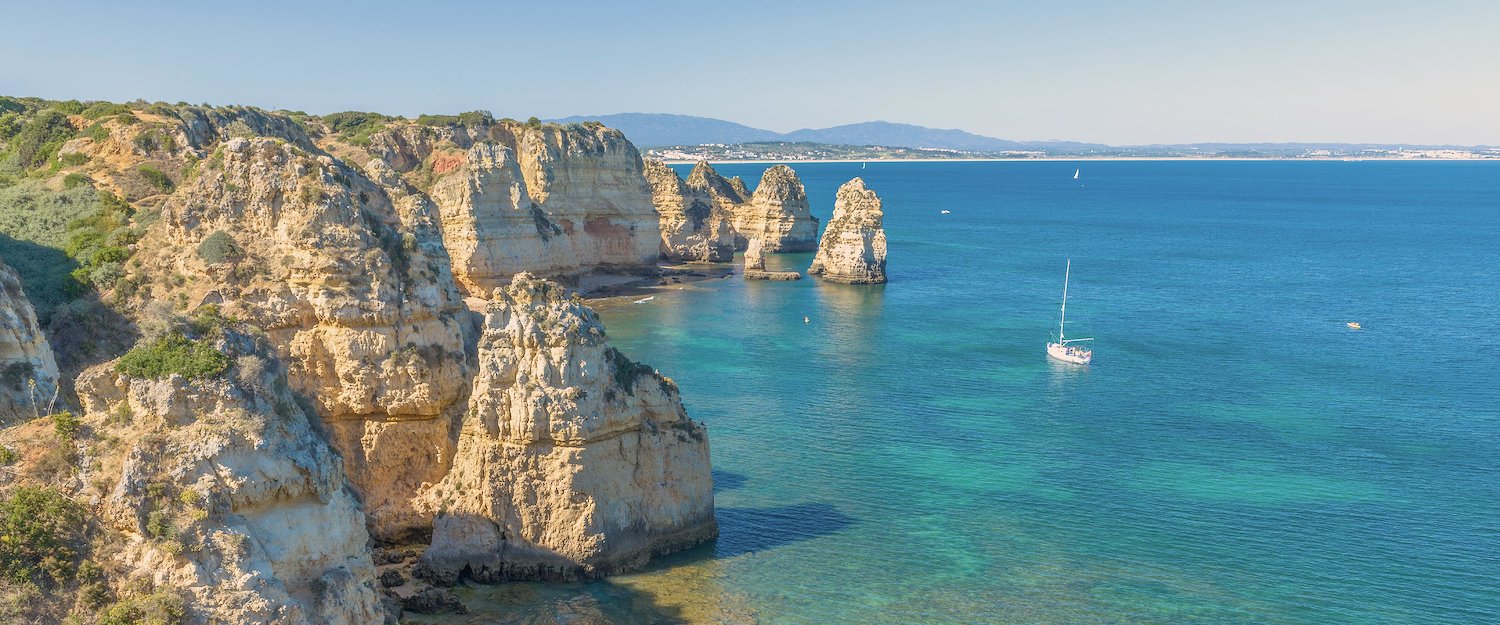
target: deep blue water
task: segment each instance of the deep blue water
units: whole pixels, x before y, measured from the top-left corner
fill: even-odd
[[[860,175],[885,200],[890,284],[872,287],[718,280],[662,292],[650,304],[608,303],[600,307],[614,345],[676,379],[691,415],[709,424],[722,535],[717,544],[666,559],[645,572],[597,583],[559,586],[524,584],[465,590],[474,623],[1252,623],[1500,623],[1500,298],[1500,162],[1009,162],[797,164],[818,216],[827,219],[838,184]],[[1042,346],[1055,329],[1064,262],[1072,258],[1069,334],[1095,336],[1095,363],[1084,368],[1048,362]],[[719,166],[754,185],[764,165]],[[782,255],[769,264],[805,270],[812,255]]]

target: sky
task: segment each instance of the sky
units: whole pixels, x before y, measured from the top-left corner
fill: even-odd
[[[458,0],[348,2],[92,2],[0,0],[0,94],[64,99],[242,104],[320,113],[362,109],[409,116],[483,109],[516,118],[639,112],[699,115],[780,131],[880,120],[954,129],[1014,140],[1071,140],[1124,145],[1201,142],[1349,142],[1500,145],[1500,1],[1327,1],[908,2],[820,0],[733,2],[489,2]]]

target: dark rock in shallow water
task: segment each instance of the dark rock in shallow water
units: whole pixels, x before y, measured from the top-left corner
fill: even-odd
[[[437,588],[429,588],[402,600],[403,608],[407,611],[423,614],[440,614],[444,613],[465,614],[469,612],[460,599],[450,591]]]
[[[403,585],[406,581],[405,576],[399,571],[393,569],[380,573],[379,580],[382,586],[389,588]]]

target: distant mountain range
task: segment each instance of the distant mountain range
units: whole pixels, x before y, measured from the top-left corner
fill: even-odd
[[[756,128],[720,119],[674,114],[623,113],[617,114],[569,117],[547,121],[562,122],[598,121],[622,131],[637,147],[699,146],[709,144],[804,143],[846,146],[880,146],[900,148],[921,148],[975,152],[1036,151],[1054,154],[1124,153],[1143,154],[1247,153],[1272,155],[1299,154],[1319,150],[1346,152],[1399,149],[1436,150],[1486,149],[1486,146],[1320,143],[1230,143],[1156,144],[1140,146],[1111,146],[1103,144],[1066,141],[1014,141],[984,136],[956,129],[937,129],[914,125],[879,121],[865,122],[820,129],[804,129],[786,133]]]
[[[610,127],[620,129],[637,147],[693,146],[707,144],[730,144],[772,142],[799,142],[859,146],[879,146],[981,151],[1027,150],[1031,149],[1074,150],[1108,147],[1098,144],[1054,141],[1040,142],[1019,142],[983,136],[956,129],[935,129],[915,125],[876,121],[844,125],[821,129],[804,129],[784,134],[718,119],[669,114],[624,113],[620,114],[570,117],[548,121],[562,122],[599,121]]]

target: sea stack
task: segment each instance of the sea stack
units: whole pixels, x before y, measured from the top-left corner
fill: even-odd
[[[863,179],[856,177],[838,189],[833,215],[822,237],[809,273],[829,281],[853,284],[873,284],[886,282],[886,239],[883,227],[882,203],[874,192],[866,188]]]
[[[452,469],[425,497],[435,514],[430,547],[422,557],[422,566],[443,584],[467,578],[482,582],[513,580],[573,580],[606,575],[640,566],[650,557],[696,545],[717,535],[706,429],[687,416],[674,383],[650,367],[632,361],[608,345],[604,328],[596,313],[565,293],[563,286],[522,273],[507,288],[497,289],[487,308],[477,348],[478,370],[467,411],[461,421]]]
[[[673,169],[660,161],[647,158],[644,162],[644,173],[652,189],[653,203],[659,215],[661,235],[660,256],[667,260],[681,262],[730,262],[734,253],[734,238],[731,214],[716,205],[707,190],[688,186]]]
[[[745,279],[784,281],[800,280],[802,276],[797,272],[775,271],[766,271],[765,266],[762,241],[758,238],[753,238],[748,241],[744,257],[744,264],[743,275]]]
[[[794,171],[786,165],[776,165],[766,170],[748,204],[738,207],[735,218],[736,239],[745,239],[747,246],[749,238],[760,237],[766,252],[807,252],[816,249],[818,233],[818,220],[811,215],[804,187]]]

